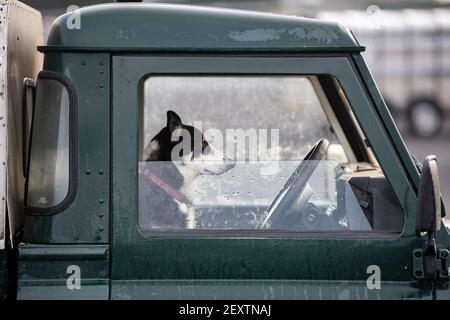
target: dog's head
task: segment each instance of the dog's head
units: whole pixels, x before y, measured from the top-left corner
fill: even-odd
[[[202,132],[197,128],[183,124],[181,119],[174,111],[167,111],[167,124],[148,144],[144,151],[144,161],[170,161],[174,162],[181,173],[193,177],[200,175],[208,175],[206,174],[219,175],[224,173],[235,167],[235,162],[227,157],[221,152],[212,147],[206,140]]]

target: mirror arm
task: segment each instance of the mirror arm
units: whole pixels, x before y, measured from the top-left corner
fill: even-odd
[[[435,232],[428,232],[427,235],[427,240],[424,247],[424,279],[427,280],[436,280],[436,275],[437,275],[436,271],[436,267],[437,251],[435,239]]]

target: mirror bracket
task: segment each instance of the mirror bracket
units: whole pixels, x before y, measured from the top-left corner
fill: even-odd
[[[424,246],[424,280],[436,280],[437,276],[437,269],[436,271],[437,264],[436,262],[437,258],[437,251],[435,239],[435,232],[427,232],[427,240]]]
[[[424,248],[416,248],[413,252],[413,275],[416,280],[434,281],[438,281],[443,284],[448,284],[449,279],[450,255],[450,251],[447,249],[438,249],[432,236],[430,240],[425,244]]]

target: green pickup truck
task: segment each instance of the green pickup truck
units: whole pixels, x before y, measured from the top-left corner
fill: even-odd
[[[15,0],[1,1],[3,54],[0,102],[0,158],[4,159],[0,174],[0,297],[8,299],[409,299],[449,299],[450,235],[443,223],[445,212],[440,193],[436,157],[430,156],[421,164],[409,153],[361,55],[364,50],[348,28],[334,23],[291,16],[189,6],[141,3],[115,3],[91,6],[69,12],[56,19],[43,46],[41,14]]]

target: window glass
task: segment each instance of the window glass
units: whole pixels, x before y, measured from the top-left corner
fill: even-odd
[[[144,80],[140,122],[140,139],[138,173],[138,221],[141,231],[225,230],[298,231],[401,231],[403,224],[403,214],[390,186],[370,152],[363,143],[362,131],[357,127],[351,129],[341,123],[344,116],[355,126],[355,119],[345,101],[332,101],[329,97],[341,100],[345,98],[336,81],[327,81],[333,85],[325,89],[318,78],[313,76],[156,76]],[[361,159],[353,149],[357,142],[366,152],[367,159]],[[349,129],[360,137],[360,141],[348,141]],[[327,90],[334,90],[335,95],[327,95]]]
[[[33,122],[32,141],[29,174],[27,200],[27,206],[34,208],[51,208],[61,203],[67,195],[69,187],[69,95],[67,90],[61,82],[51,79],[43,78],[38,80],[35,111]]]

